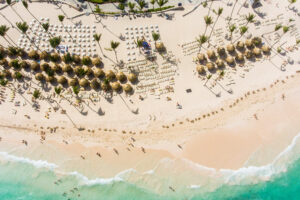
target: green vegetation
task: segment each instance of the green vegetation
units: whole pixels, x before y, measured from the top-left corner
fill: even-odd
[[[38,99],[40,96],[40,91],[39,90],[35,90],[33,93],[33,97],[36,99]]]
[[[124,3],[127,1],[125,0],[88,0],[89,2],[94,3],[102,4],[109,3]]]

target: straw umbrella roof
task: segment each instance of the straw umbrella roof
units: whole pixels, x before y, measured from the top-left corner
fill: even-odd
[[[42,51],[39,55],[40,59],[41,59],[45,60],[49,58],[49,56],[48,52],[44,51]]]
[[[47,75],[45,79],[47,83],[48,82],[53,82],[57,79],[53,76],[49,76]]]
[[[124,85],[123,86],[123,90],[127,93],[133,92],[132,91],[133,89],[131,85],[130,84],[126,84]]]
[[[42,63],[40,66],[42,71],[47,71],[50,67],[51,66],[47,63]]]
[[[259,37],[255,37],[252,39],[252,43],[257,46],[260,46],[262,43],[262,39]]]
[[[244,42],[240,41],[238,41],[237,45],[236,45],[238,49],[243,49],[245,45]]]
[[[103,77],[105,74],[103,70],[99,68],[96,68],[94,71],[94,76],[100,78],[98,77]]]
[[[118,81],[122,82],[126,80],[126,75],[122,72],[118,72],[118,74],[116,76],[117,80],[120,80]]]
[[[72,69],[71,65],[67,64],[65,64],[62,68],[63,72],[71,72],[72,70]]]
[[[198,53],[197,58],[200,62],[206,60],[206,58],[204,54],[202,53]]]
[[[28,53],[28,57],[32,59],[38,59],[39,57],[39,55],[37,51],[33,50],[32,50]]]
[[[236,60],[239,61],[243,61],[244,59],[244,58],[243,54],[239,53],[236,55]]]
[[[209,71],[213,71],[215,68],[214,64],[212,62],[208,62],[206,65],[206,67],[207,67]]]
[[[227,50],[228,52],[232,52],[236,49],[235,48],[233,44],[228,44],[227,46]]]
[[[101,89],[105,91],[109,91],[110,89],[110,85],[104,82],[101,82]]]
[[[224,67],[224,63],[223,60],[219,59],[216,61],[216,63],[218,68],[223,68]]]
[[[203,65],[197,65],[196,69],[199,74],[204,74],[205,73],[205,69]]]
[[[90,82],[90,87],[93,89],[98,89],[100,85],[99,84],[98,80],[95,78],[91,80],[93,81]]]
[[[161,42],[157,42],[155,46],[158,51],[161,51],[165,49],[164,44]]]
[[[84,71],[85,69],[86,75],[88,75],[88,76],[93,74],[93,69],[92,71],[91,67],[85,66],[83,67]]]
[[[101,63],[101,59],[98,57],[97,57],[92,60],[92,64],[95,66],[99,66]]]
[[[134,73],[130,73],[128,76],[128,80],[133,83],[137,81],[137,77]]]
[[[80,78],[79,85],[82,87],[87,87],[89,85],[89,81],[87,79],[83,78],[81,80]]]
[[[76,86],[78,82],[78,79],[76,78],[72,78],[68,80],[68,84],[71,86]]]
[[[61,72],[62,70],[61,66],[59,64],[55,63],[54,63],[51,68],[54,72]]]
[[[81,60],[79,56],[78,55],[74,55],[73,57],[73,61],[78,64],[82,61]]]
[[[45,80],[44,79],[44,75],[42,73],[38,73],[35,75],[35,79],[39,81]]]
[[[63,85],[63,84],[67,83],[67,79],[63,76],[59,76],[57,80],[59,84]]]
[[[5,66],[9,65],[8,64],[8,62],[6,58],[2,58],[4,59],[0,60],[0,65]]]
[[[218,47],[217,51],[220,56],[222,56],[226,54],[225,48],[223,47]]]
[[[253,50],[253,54],[256,56],[259,56],[261,54],[261,50],[259,48],[255,47]]]
[[[248,39],[245,41],[245,45],[249,48],[250,48],[254,45],[253,44],[252,40]]]
[[[245,53],[245,55],[247,59],[251,59],[253,56],[253,55],[252,51],[247,50]]]
[[[30,66],[31,69],[35,71],[38,71],[40,69],[40,65],[35,61],[33,61]]]
[[[21,60],[20,62],[20,66],[24,69],[26,69],[30,66],[28,62],[24,60]]]
[[[215,58],[215,52],[212,50],[208,50],[207,53],[208,58],[211,58],[209,59],[214,58]]]
[[[3,70],[2,72],[3,76],[5,76],[7,78],[11,77],[11,72],[8,70]]]
[[[271,49],[270,48],[268,45],[263,45],[262,47],[262,51],[265,53],[269,53]]]
[[[105,76],[109,79],[111,80],[115,78],[115,73],[111,70],[110,70],[106,72]]]
[[[119,91],[121,88],[121,86],[119,82],[115,82],[111,83],[111,86],[114,91]]]
[[[234,62],[234,58],[232,56],[228,56],[226,59],[226,62],[229,64],[233,64]]]

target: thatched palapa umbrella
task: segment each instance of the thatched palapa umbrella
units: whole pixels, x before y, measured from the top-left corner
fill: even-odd
[[[101,82],[101,89],[105,91],[109,91],[110,89],[110,84],[105,82]]]
[[[46,51],[42,51],[39,55],[40,59],[46,60],[49,59],[49,55]]]
[[[219,59],[216,61],[217,68],[218,67],[219,68],[223,68],[224,67],[224,63],[223,60]]]
[[[234,58],[232,56],[229,56],[226,58],[226,62],[230,65],[234,64]]]
[[[2,73],[3,76],[7,78],[10,78],[12,76],[10,71],[8,70],[3,70]]]
[[[202,62],[206,60],[206,58],[204,54],[202,53],[198,53],[197,58],[199,62]]]
[[[247,50],[245,53],[245,57],[248,59],[250,59],[254,56],[253,55],[252,51]]]
[[[95,77],[100,78],[105,76],[105,74],[103,70],[99,68],[94,69],[94,73],[93,71]]]
[[[196,69],[199,74],[204,74],[205,73],[205,69],[203,65],[197,65]]]
[[[40,65],[35,61],[31,62],[30,68],[35,71],[38,71],[40,69]]]
[[[98,89],[100,85],[97,79],[95,78],[91,80],[93,81],[90,82],[90,87],[95,90],[96,89]]]
[[[256,46],[260,46],[262,43],[262,39],[259,37],[255,37],[252,39],[252,43]]]
[[[39,81],[43,81],[45,78],[43,74],[42,73],[38,73],[35,75],[35,79]]]
[[[0,65],[3,66],[7,66],[8,64],[8,62],[6,58],[2,58],[4,59],[0,60]]]
[[[215,70],[215,67],[213,63],[212,62],[208,62],[206,65],[206,67],[207,67],[209,71],[211,71]]]
[[[73,87],[74,85],[75,87],[78,83],[78,79],[76,78],[72,78],[68,80],[68,84]]]
[[[21,68],[26,69],[28,69],[30,66],[28,62],[24,60],[22,60],[21,62],[20,60],[20,64]]]
[[[123,90],[127,93],[131,93],[133,90],[132,86],[130,84],[127,84],[123,85]]]
[[[62,71],[68,73],[72,72],[72,68],[71,65],[67,64],[66,64],[62,67]]]
[[[40,66],[41,70],[46,72],[50,67],[48,63],[42,63]]]
[[[92,71],[91,67],[85,66],[83,68],[85,71],[87,76],[93,75],[93,69]]]
[[[37,51],[33,50],[29,52],[28,55],[29,58],[37,60],[38,58],[39,60],[39,55]]]
[[[165,50],[165,47],[163,43],[161,42],[156,42],[155,46],[158,51],[160,51],[160,52]]]
[[[214,51],[212,50],[208,50],[207,53],[208,58],[210,59],[214,59],[216,56]]]
[[[128,80],[132,83],[135,83],[137,81],[137,77],[134,73],[130,73],[128,76]]]
[[[265,54],[269,53],[271,49],[270,48],[269,46],[265,45],[263,45],[262,48],[263,53],[265,53]]]
[[[51,68],[54,72],[58,73],[62,71],[62,69],[60,65],[56,63],[54,63],[51,67]]]
[[[113,80],[115,78],[115,74],[112,70],[108,70],[110,71],[107,71],[105,75],[109,80]]]
[[[253,43],[252,40],[248,39],[245,41],[246,48],[247,47],[248,48],[252,48],[253,47]]]
[[[121,81],[119,82],[124,82],[126,79],[126,75],[122,72],[118,72],[118,74],[116,76],[117,80]]]
[[[115,82],[111,83],[111,86],[114,91],[119,91],[121,88],[121,86],[119,82]]]
[[[261,54],[261,50],[259,48],[255,47],[253,50],[253,54],[256,56],[260,56]]]
[[[95,66],[99,66],[101,63],[101,59],[98,57],[97,57],[92,60],[92,64]]]
[[[79,85],[82,87],[87,87],[89,85],[89,81],[87,79],[83,78],[81,80],[80,78]]]
[[[237,46],[236,44],[237,49],[244,49],[245,44],[241,41],[238,41]]]
[[[45,78],[46,82],[52,83],[56,81],[56,78],[53,76],[49,76],[48,74]]]
[[[224,56],[226,53],[225,48],[223,47],[218,47],[217,51],[220,56]]]
[[[244,57],[243,54],[239,53],[238,53],[235,58],[237,60],[235,61],[243,62],[244,61]]]
[[[231,53],[235,51],[235,48],[233,44],[228,44],[227,47],[227,51]]]
[[[59,84],[63,85],[67,83],[67,79],[63,76],[59,76],[57,80]]]

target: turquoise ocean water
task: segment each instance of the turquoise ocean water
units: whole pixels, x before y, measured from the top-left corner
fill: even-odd
[[[0,200],[74,200],[78,199],[91,200],[169,200],[177,199],[188,200],[251,200],[295,200],[300,199],[300,137],[297,136],[291,145],[274,160],[274,162],[268,165],[259,167],[248,167],[234,171],[232,170],[223,170],[224,182],[215,187],[208,187],[209,184],[215,184],[213,175],[204,185],[188,187],[184,185],[183,189],[173,191],[169,188],[164,192],[156,192],[162,190],[154,190],[144,187],[121,178],[116,177],[109,179],[89,179],[75,172],[66,174],[57,173],[55,169],[58,166],[42,161],[33,161],[27,158],[20,158],[0,151]],[[172,166],[173,163],[169,163],[168,167]],[[154,171],[152,176],[156,176]],[[172,167],[168,170],[172,171]]]

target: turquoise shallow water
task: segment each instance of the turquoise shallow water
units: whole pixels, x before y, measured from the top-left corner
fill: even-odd
[[[135,184],[132,183],[132,176],[143,176],[135,172],[123,173],[127,176],[117,176],[110,179],[90,179],[76,172],[68,173],[62,173],[57,170],[58,166],[42,161],[33,161],[27,158],[17,157],[0,151],[0,200],[77,200],[81,199],[88,200],[161,200],[248,200],[296,200],[300,199],[300,133],[293,141],[291,145],[284,150],[274,161],[268,165],[259,167],[247,167],[237,170],[225,170],[214,174],[201,184],[197,185],[183,183],[183,177],[174,175],[171,177],[155,180],[154,188],[148,188],[143,186],[142,181],[150,182],[157,178],[156,170],[146,176],[144,176]],[[187,165],[189,168],[184,169],[193,175],[199,181],[208,177],[198,177],[200,171],[192,170],[196,168],[205,172],[210,169],[199,168]],[[176,187],[176,192],[165,186],[161,182],[171,183],[171,179],[177,177],[177,183],[182,183],[182,188]],[[164,162],[167,170],[172,172],[178,163],[174,162]]]

